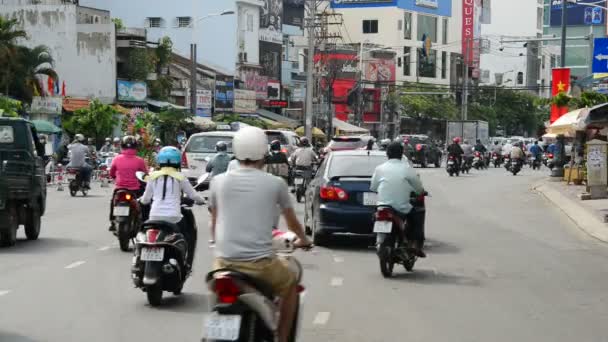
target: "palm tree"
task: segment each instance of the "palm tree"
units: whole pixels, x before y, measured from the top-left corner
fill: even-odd
[[[5,86],[6,95],[8,95],[9,86],[11,82],[10,77],[11,62],[14,58],[16,54],[16,46],[15,44],[18,39],[27,37],[26,32],[17,28],[19,22],[15,19],[7,19],[1,16],[0,17],[0,67],[0,75],[4,75],[4,80],[0,79]]]
[[[54,80],[57,80],[57,74],[54,68],[54,60],[50,53],[50,49],[42,44],[33,48],[30,48],[21,46],[17,48],[17,52],[18,64],[16,65],[15,76],[16,86],[19,88],[21,97],[29,103],[35,93],[43,94],[43,87],[38,76],[44,75],[50,77]]]

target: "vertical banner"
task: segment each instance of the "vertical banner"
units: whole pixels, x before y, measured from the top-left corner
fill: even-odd
[[[472,42],[474,38],[474,18],[475,0],[462,0],[463,4],[462,21],[462,41],[461,45],[462,55],[465,63],[470,66],[472,64],[473,56]]]
[[[260,41],[270,42],[277,44],[282,44],[283,40],[282,30],[283,18],[283,0],[263,0],[263,5],[260,11],[260,22],[259,37]]]
[[[232,113],[234,110],[234,82],[232,77],[223,77],[217,76],[215,84],[215,92],[214,113]]]
[[[570,84],[570,68],[554,68],[552,71],[552,96],[555,97],[558,93],[563,93],[567,94],[569,92]],[[560,117],[568,112],[568,106],[559,107],[553,104],[551,107],[550,123],[554,122]]]
[[[260,60],[260,64],[262,68],[260,74],[274,80],[281,80],[281,65],[282,45],[261,41],[259,45]]]

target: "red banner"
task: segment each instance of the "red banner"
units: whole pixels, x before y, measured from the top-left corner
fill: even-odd
[[[568,93],[570,86],[570,68],[554,68],[552,71],[552,96],[554,97],[560,93]],[[553,104],[551,108],[550,123],[552,123],[560,117],[568,112],[568,106],[559,107]]]
[[[473,48],[472,50],[474,35],[474,18],[475,0],[462,0],[463,11],[462,14],[462,54],[466,63],[471,65],[472,61],[473,53]]]

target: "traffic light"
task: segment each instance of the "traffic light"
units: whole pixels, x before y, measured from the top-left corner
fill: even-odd
[[[523,84],[523,80],[524,76],[523,72],[518,72],[517,75],[517,84],[521,85]]]

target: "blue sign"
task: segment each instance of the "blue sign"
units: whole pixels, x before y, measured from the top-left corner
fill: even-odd
[[[594,47],[592,69],[592,73],[608,73],[608,38],[594,38]]]
[[[577,0],[577,3],[567,3],[567,25],[572,26],[604,25],[605,21],[604,8],[593,6],[589,6],[588,4],[596,5],[604,7],[606,6],[606,0]],[[554,27],[561,26],[562,6],[562,0],[552,0],[550,16],[550,26]]]
[[[334,8],[355,8],[378,7],[398,7],[398,8],[415,12],[431,14],[439,16],[444,16],[448,17],[452,15],[452,0],[331,0],[331,6]]]

